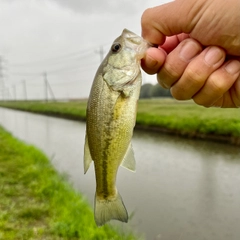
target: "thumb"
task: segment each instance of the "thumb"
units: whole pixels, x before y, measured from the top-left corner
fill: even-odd
[[[154,44],[161,45],[165,42],[165,36],[171,36],[182,33],[189,33],[192,31],[198,20],[198,15],[197,13],[202,6],[201,1],[176,0],[172,2],[152,8],[145,10],[142,16],[141,22],[142,26],[142,36],[148,41]]]

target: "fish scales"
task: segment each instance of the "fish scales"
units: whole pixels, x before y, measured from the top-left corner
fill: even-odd
[[[135,161],[131,144],[131,140],[136,119],[136,113],[137,101],[139,97],[141,82],[140,59],[142,58],[147,47],[147,43],[140,37],[130,31],[125,29],[120,37],[115,40],[108,54],[99,67],[94,80],[88,101],[87,112],[86,137],[84,151],[84,170],[86,174],[92,160],[94,163],[96,182],[95,207],[95,222],[100,226],[112,219],[116,219],[124,222],[128,222],[128,214],[121,197],[116,188],[116,180],[118,168],[121,165],[133,171],[135,170]]]

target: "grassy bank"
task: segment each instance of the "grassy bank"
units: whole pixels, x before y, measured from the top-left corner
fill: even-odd
[[[73,102],[51,102],[31,101],[14,101],[6,102],[8,101],[1,102],[0,100],[0,106],[14,109],[19,110],[42,114],[52,116],[60,117],[75,120],[85,120],[86,116],[86,108],[87,102],[88,101],[84,100],[83,101]]]
[[[63,177],[59,176],[50,164],[47,158],[38,150],[34,146],[29,146],[14,138],[8,133],[0,127],[0,239],[16,240],[39,239],[49,240],[72,239],[90,240],[94,239],[98,240],[107,239],[136,239],[131,235],[121,234],[107,225],[100,228],[96,227],[93,217],[92,209],[79,193],[76,193],[70,185],[65,181]]]
[[[197,105],[191,101],[181,102],[171,99],[166,100],[143,100],[139,102],[137,121],[138,125],[147,129],[157,130],[192,138],[199,138],[220,141],[240,145],[240,109],[231,109],[209,108],[205,108]]]
[[[172,99],[150,99],[148,100],[140,100],[138,106],[137,127],[150,130],[167,132],[168,133],[175,134],[187,137],[209,139],[231,143],[240,145],[240,109],[226,109],[210,108],[208,109],[197,105],[190,101],[179,102]],[[1,102],[0,106],[49,115],[78,120],[85,120],[86,99],[85,101],[73,102],[51,102],[47,103],[41,102]]]

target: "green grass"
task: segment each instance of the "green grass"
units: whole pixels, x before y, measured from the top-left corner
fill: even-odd
[[[138,239],[131,234],[123,233],[107,224],[99,229],[94,222],[92,209],[83,197],[72,188],[62,176],[58,175],[44,154],[32,146],[27,145],[20,141],[14,138],[0,126],[0,239],[13,240],[43,239],[48,240],[73,239],[90,240],[94,239],[98,240],[107,239]]]
[[[137,127],[166,131],[171,133],[189,137],[204,138],[212,138],[216,140],[223,140],[230,143],[240,144],[240,109],[205,108],[197,105],[190,101],[184,101],[180,102],[173,99],[164,99],[160,98],[158,99],[154,99],[140,100],[138,106],[137,123]],[[86,120],[86,100],[75,102],[51,102],[47,103],[41,102],[0,102],[0,106],[12,108],[44,114],[79,120]]]
[[[180,102],[172,99],[162,100],[143,100],[139,101],[137,121],[138,124],[154,126],[159,126],[173,130],[185,133],[192,133],[212,134],[230,136],[236,137],[240,137],[240,109],[230,109],[210,108],[206,108],[196,105],[192,101]]]
[[[86,107],[87,103],[86,99],[81,101],[75,102],[51,102],[31,101],[22,101],[0,102],[0,106],[19,110],[32,112],[35,113],[39,113],[51,116],[61,117],[76,120],[85,120],[86,116]]]

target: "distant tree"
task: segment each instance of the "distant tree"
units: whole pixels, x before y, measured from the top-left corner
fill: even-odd
[[[165,89],[158,84],[157,84],[153,86],[152,86],[150,95],[152,96],[150,97],[172,97],[169,89]]]
[[[153,85],[149,83],[147,83],[142,86],[140,94],[140,98],[149,98],[166,97],[172,97],[169,89],[165,89],[163,88],[158,84]]]
[[[145,84],[141,87],[140,95],[140,98],[150,98],[151,96],[151,89],[153,85],[149,83]]]

